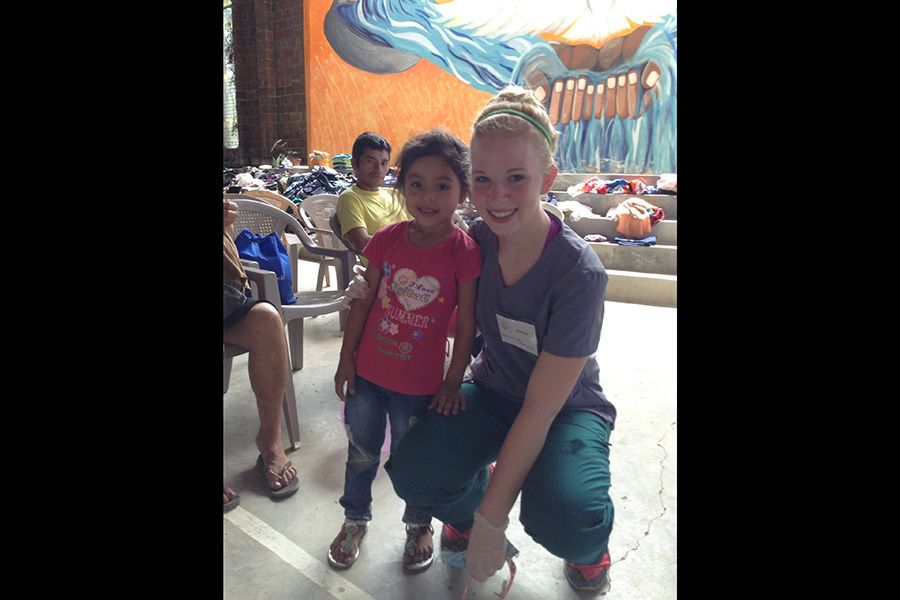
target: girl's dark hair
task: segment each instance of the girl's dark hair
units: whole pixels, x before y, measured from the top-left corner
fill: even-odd
[[[399,171],[395,185],[396,190],[402,191],[409,167],[417,160],[424,157],[437,156],[444,159],[459,179],[464,194],[468,194],[470,188],[469,179],[471,168],[471,162],[469,148],[465,143],[446,130],[436,128],[420,134],[408,140],[402,149],[397,164]]]

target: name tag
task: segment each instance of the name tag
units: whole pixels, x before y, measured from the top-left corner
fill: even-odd
[[[538,355],[536,330],[533,324],[508,318],[497,313],[497,317],[501,339],[505,342],[520,348],[536,356]]]

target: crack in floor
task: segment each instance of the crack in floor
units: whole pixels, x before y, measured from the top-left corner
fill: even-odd
[[[661,438],[657,441],[656,445],[662,449],[664,454],[659,463],[661,467],[660,474],[660,483],[658,495],[662,506],[662,512],[651,519],[642,537],[637,540],[634,546],[627,551],[621,558],[611,563],[611,565],[621,562],[624,562],[630,553],[638,550],[643,539],[649,536],[653,523],[664,516],[668,509],[663,500],[664,487],[663,480],[663,473],[667,468],[664,463],[668,456],[668,453],[662,443],[677,424],[677,421],[673,421],[670,425],[670,429],[665,432]]]

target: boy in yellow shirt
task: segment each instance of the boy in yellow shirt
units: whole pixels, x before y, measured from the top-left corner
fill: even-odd
[[[388,168],[391,150],[390,144],[381,136],[373,132],[364,132],[358,136],[353,145],[351,163],[357,180],[356,184],[343,192],[337,202],[336,213],[341,226],[341,235],[352,242],[356,251],[361,252],[375,232],[385,226],[399,221],[412,219],[404,207],[402,198],[395,198],[392,189],[381,187]]]

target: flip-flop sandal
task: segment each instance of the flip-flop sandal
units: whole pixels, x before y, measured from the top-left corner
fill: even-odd
[[[285,498],[295,493],[299,488],[299,472],[297,472],[290,482],[277,489],[270,487],[268,475],[271,474],[282,480],[285,472],[293,464],[289,461],[277,471],[264,465],[263,456],[259,455],[256,464],[256,468],[262,476],[269,495],[274,499],[280,499]]]
[[[240,496],[236,494],[226,502],[223,503],[224,509],[224,514],[235,508],[239,505],[240,501]]]
[[[362,522],[358,523],[352,520],[347,519],[343,524],[341,534],[343,537],[339,546],[342,553],[349,556],[343,561],[338,560],[332,553],[331,546],[329,546],[328,555],[328,561],[331,566],[337,569],[349,569],[356,561],[360,552],[359,546],[363,538],[367,532],[367,522]]]

